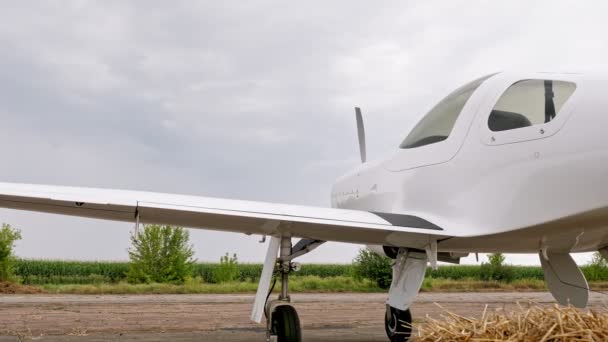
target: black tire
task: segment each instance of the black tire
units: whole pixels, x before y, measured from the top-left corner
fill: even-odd
[[[410,338],[412,330],[412,317],[410,309],[403,311],[387,306],[387,309],[385,317],[385,327],[386,333],[388,337],[391,342],[407,342]]]
[[[277,306],[272,315],[271,334],[277,336],[278,342],[301,342],[301,333],[299,317],[296,311],[292,306],[287,305]]]

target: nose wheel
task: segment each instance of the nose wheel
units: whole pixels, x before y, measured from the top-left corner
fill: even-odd
[[[410,338],[412,330],[412,317],[410,309],[403,311],[390,307],[388,304],[387,306],[385,318],[385,328],[387,335],[391,342],[407,342]]]

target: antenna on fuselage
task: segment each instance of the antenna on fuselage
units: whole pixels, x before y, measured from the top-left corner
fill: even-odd
[[[361,110],[359,107],[355,107],[356,117],[358,136],[359,145],[361,161],[363,163],[365,163],[367,158],[366,157],[366,149],[365,132],[363,120]]]

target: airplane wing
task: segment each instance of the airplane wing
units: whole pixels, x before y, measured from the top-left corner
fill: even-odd
[[[84,217],[109,220],[173,225],[194,228],[265,235],[287,235],[315,240],[387,245],[417,248],[424,248],[430,241],[455,236],[444,229],[418,216],[305,206],[279,204],[148,192],[7,183],[0,183],[0,207],[14,209]]]

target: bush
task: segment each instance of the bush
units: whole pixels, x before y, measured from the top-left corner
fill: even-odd
[[[506,257],[501,253],[492,253],[487,256],[490,264],[496,267],[504,266],[504,261],[505,263]]]
[[[607,259],[598,251],[597,251],[593,254],[592,259],[589,265],[591,266],[595,266],[599,267],[608,268],[608,259]]]
[[[608,260],[602,256],[599,252],[595,252],[589,265],[585,266],[581,268],[585,276],[588,281],[594,281],[603,280],[607,279],[608,275]]]
[[[213,283],[221,283],[236,281],[239,277],[238,259],[235,253],[231,258],[228,253],[220,258],[220,264],[213,274]]]
[[[378,287],[385,289],[389,288],[391,283],[392,277],[391,259],[385,256],[381,256],[368,249],[361,249],[354,261],[353,268],[354,276],[359,279],[368,279],[377,283]]]
[[[183,283],[187,278],[192,276],[193,265],[194,263],[193,257],[194,253],[191,245],[189,245],[189,232],[180,227],[174,228],[170,226],[149,225],[145,227],[138,237],[131,236],[132,246],[129,250],[129,256],[131,261],[127,275],[128,281],[134,283],[148,283],[152,282],[161,283],[166,282]]]
[[[0,281],[7,281],[12,280],[13,276],[13,268],[15,260],[13,251],[15,244],[15,242],[21,239],[21,234],[19,230],[13,228],[7,224],[3,224],[0,230]]]
[[[504,264],[505,256],[501,253],[496,253],[488,255],[489,263],[482,263],[479,272],[480,272],[479,277],[481,280],[488,281],[498,281],[511,282],[514,280],[515,276],[513,267]]]

